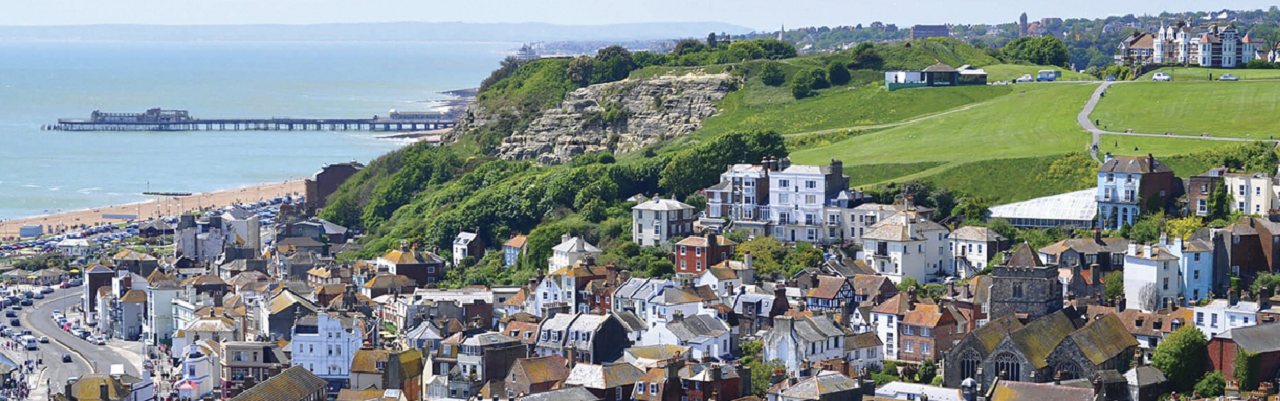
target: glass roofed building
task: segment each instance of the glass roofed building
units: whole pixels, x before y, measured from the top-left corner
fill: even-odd
[[[1029,227],[1033,228],[1050,227],[1092,228],[1098,211],[1095,187],[1090,189],[1037,198],[1019,202],[995,206],[989,208],[991,218],[1004,218],[1016,227]]]

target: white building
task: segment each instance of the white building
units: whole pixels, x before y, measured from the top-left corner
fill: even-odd
[[[779,171],[769,174],[769,215],[773,228],[773,236],[781,242],[808,242],[815,243],[824,242],[827,237],[824,220],[824,206],[829,206],[840,192],[848,189],[848,177],[842,174],[842,161],[833,159],[830,165],[823,166],[811,165],[790,165],[789,159],[784,159],[780,162]]]
[[[779,360],[783,362],[789,375],[797,378],[804,361],[821,361],[831,359],[846,359],[845,342],[847,333],[836,324],[826,315],[819,314],[811,317],[800,317],[794,318],[782,315],[775,317],[773,328],[762,340],[764,360],[770,361]]]
[[[656,198],[636,205],[632,208],[633,214],[633,241],[642,247],[651,246],[668,246],[668,239],[685,237],[693,233],[693,223],[696,219],[697,212],[693,206],[671,199]]]
[[[1197,65],[1208,67],[1217,67],[1232,68],[1246,64],[1257,56],[1254,40],[1248,35],[1240,36],[1234,25],[1223,27],[1213,24],[1203,28],[1192,27],[1188,23],[1179,21],[1176,25],[1163,26],[1157,31],[1153,46],[1152,63],[1173,63]]]
[[[1261,173],[1248,174],[1228,173],[1223,175],[1224,184],[1227,190],[1231,192],[1233,199],[1231,210],[1247,215],[1268,216],[1271,210],[1276,209],[1276,191],[1273,179],[1269,174]]]
[[[987,264],[996,253],[1000,251],[999,244],[1003,243],[1008,240],[988,227],[970,226],[964,226],[949,234],[950,242],[949,247],[952,259],[949,274],[967,278],[986,267]]]
[[[87,239],[77,238],[66,238],[56,244],[56,248],[58,252],[66,256],[86,256],[95,248]]]
[[[1217,335],[1232,329],[1256,325],[1259,306],[1257,302],[1239,301],[1233,293],[1230,299],[1216,299],[1206,306],[1200,307],[1192,307],[1195,326],[1210,339]]]
[[[567,233],[562,236],[562,242],[558,245],[552,248],[553,254],[549,259],[549,267],[548,272],[552,272],[575,264],[580,261],[585,260],[589,256],[597,258],[602,254],[601,250],[580,237],[570,237]]]
[[[290,347],[291,353],[291,365],[302,366],[318,376],[331,382],[344,383],[349,379],[351,364],[355,354],[361,347],[366,332],[362,322],[358,319],[335,312],[323,312],[313,315],[308,315],[299,319],[292,331]]]
[[[1162,244],[1139,246],[1131,241],[1125,256],[1124,275],[1124,291],[1127,308],[1151,312],[1165,307],[1168,301],[1175,300],[1182,294],[1181,287],[1179,258]]]
[[[656,324],[644,331],[638,345],[642,346],[653,345],[675,345],[689,347],[693,360],[701,360],[705,358],[719,358],[730,353],[730,329],[728,325],[713,315],[705,314],[686,317],[677,312],[672,319],[664,324]]]
[[[769,183],[769,172],[766,166],[749,164],[733,164],[720,177],[721,182],[705,190],[707,201],[706,218],[718,220],[724,218],[732,220],[768,220],[768,210],[767,206]]]
[[[221,373],[219,356],[217,354],[217,346],[215,342],[207,341],[202,341],[195,344],[191,344],[175,350],[175,354],[181,359],[181,369],[180,378],[175,385],[179,397],[186,399],[200,399],[207,395],[212,395],[213,391],[219,389],[221,384]]]
[[[453,242],[452,246],[453,266],[460,266],[467,256],[475,256],[478,263],[479,255],[470,255],[469,252],[470,244],[478,238],[476,233],[462,231],[459,233]]]
[[[1205,297],[1209,296],[1212,290],[1213,268],[1213,259],[1214,246],[1212,242],[1203,240],[1192,240],[1184,241],[1180,236],[1175,236],[1167,248],[1174,256],[1178,257],[1182,296],[1190,303],[1194,303]]]
[[[864,262],[880,274],[888,277],[896,283],[900,283],[904,278],[911,277],[922,283],[932,282],[941,275],[945,275],[950,255],[946,252],[948,231],[946,227],[922,217],[912,209],[897,214],[876,224],[873,231],[863,235],[863,248]]]
[[[153,280],[149,281],[147,291],[147,315],[143,329],[147,344],[154,345],[171,338],[175,330],[173,310],[174,302],[183,292],[182,288],[176,280],[159,274],[157,271],[153,275]]]

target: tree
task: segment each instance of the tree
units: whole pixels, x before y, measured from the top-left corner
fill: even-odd
[[[765,58],[765,50],[755,41],[737,41],[731,43],[728,47],[728,51],[734,60],[752,60]]]
[[[831,84],[825,70],[818,68],[812,68],[805,72],[813,77],[813,82],[811,85],[811,89],[822,89],[830,87]]]
[[[707,36],[706,43],[709,48],[714,49],[718,47],[716,32],[712,32]]]
[[[907,292],[911,288],[916,288],[920,287],[919,281],[913,277],[907,277],[902,279],[896,287],[901,292]]]
[[[1063,67],[1069,67],[1070,53],[1065,43],[1055,36],[1043,36],[1041,37],[1021,37],[1010,42],[1001,49],[1001,58],[1011,62],[1027,62],[1033,64]]]
[[[774,86],[781,85],[785,80],[785,74],[776,62],[766,62],[763,66],[760,75],[762,81],[765,85]]]
[[[1168,220],[1166,221],[1165,228],[1171,237],[1186,239],[1188,236],[1204,227],[1203,219],[1191,216]]]
[[[918,383],[931,383],[935,378],[937,371],[937,366],[933,359],[926,359],[921,365],[917,372],[916,381]]]
[[[1124,293],[1123,272],[1118,270],[1107,273],[1104,277],[1105,287],[1105,296],[1109,299],[1115,299]]]
[[[877,70],[883,68],[883,60],[879,55],[873,44],[869,42],[858,43],[853,50],[853,60],[848,67],[851,69],[864,69]]]
[[[604,203],[600,198],[595,198],[586,203],[580,212],[586,220],[593,223],[598,223],[602,221],[606,218],[606,208]]]
[[[1208,372],[1194,387],[1194,391],[1199,393],[1201,397],[1210,398],[1215,398],[1223,395],[1226,383],[1223,374],[1219,371]]]
[[[791,85],[792,93],[795,99],[802,99],[813,95],[813,91],[814,79],[813,75],[802,72],[800,73],[796,73],[792,78]]]
[[[735,248],[735,259],[742,260],[748,251],[753,257],[753,266],[757,271],[757,278],[766,279],[776,272],[782,271],[782,266],[781,262],[786,258],[788,251],[785,246],[771,236],[759,236],[754,239],[741,243]]]
[[[678,42],[671,53],[678,57],[693,53],[702,52],[708,50],[707,45],[703,42],[692,39],[686,39]]]
[[[1194,325],[1184,325],[1158,344],[1157,348],[1152,358],[1152,365],[1161,370],[1174,390],[1183,391],[1190,389],[1198,378],[1203,376],[1206,355],[1207,339]]]
[[[784,260],[785,265],[788,267],[787,274],[793,275],[806,268],[816,267],[821,263],[823,254],[821,250],[806,242],[801,242],[796,244],[795,248],[789,252]]]
[[[570,82],[581,86],[585,86],[590,84],[593,76],[593,72],[596,61],[593,57],[580,56],[571,60],[567,68]]]
[[[1278,289],[1280,289],[1280,274],[1265,272],[1260,272],[1255,278],[1250,290],[1254,294],[1260,294],[1260,288],[1267,288],[1271,290],[1272,294],[1276,294]]]
[[[780,360],[768,361],[763,361],[752,358],[752,362],[746,363],[752,373],[751,378],[751,393],[757,397],[764,398],[768,389],[772,386],[771,375],[773,371],[780,370],[785,371],[785,366]]]
[[[1236,357],[1234,363],[1234,379],[1238,381],[1240,391],[1252,391],[1258,388],[1261,364],[1260,354],[1255,352],[1250,352],[1242,348],[1237,348]]]
[[[774,39],[761,39],[755,41],[764,51],[764,57],[773,60],[777,60],[797,57],[797,52],[795,46],[790,43],[781,41]]]
[[[848,84],[851,79],[850,73],[843,63],[837,61],[833,61],[828,65],[827,72],[827,76],[831,83],[831,84],[836,86]]]
[[[1231,196],[1227,189],[1223,180],[1219,180],[1217,187],[1213,191],[1207,203],[1208,211],[1207,220],[1211,221],[1228,218],[1230,214]]]
[[[671,262],[664,259],[660,259],[649,263],[646,271],[649,277],[659,278],[662,277],[669,277],[675,273],[675,266]]]

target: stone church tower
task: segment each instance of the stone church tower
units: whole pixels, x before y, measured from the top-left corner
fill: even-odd
[[[993,266],[989,305],[989,315],[994,317],[1021,314],[1026,316],[1027,322],[1063,309],[1062,285],[1058,280],[1058,270],[1056,266],[1046,266],[1025,242],[1009,256],[1004,264]]]

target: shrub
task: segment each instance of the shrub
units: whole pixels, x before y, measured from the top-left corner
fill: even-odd
[[[785,74],[776,62],[766,62],[762,68],[760,75],[762,81],[765,85],[772,86],[778,86],[785,82]]]
[[[1220,371],[1213,371],[1205,375],[1194,387],[1194,391],[1198,392],[1202,397],[1212,398],[1222,396],[1225,388],[1225,379],[1223,375]]]

